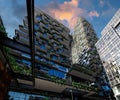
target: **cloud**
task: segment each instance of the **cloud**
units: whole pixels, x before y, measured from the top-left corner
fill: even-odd
[[[89,12],[89,17],[99,17],[99,13],[97,11],[93,10],[94,11]]]
[[[12,7],[13,16],[16,17],[18,20],[22,20],[24,18],[24,16],[26,16],[27,15],[27,8],[26,8],[26,3],[25,0],[21,0],[21,2],[19,0],[11,0],[11,7]],[[22,2],[22,3],[21,3]]]
[[[69,28],[72,29],[74,28],[75,24],[77,21],[78,17],[82,15],[82,16],[86,14],[86,10],[81,8],[79,8],[79,6],[80,0],[74,0],[70,1],[66,1],[62,4],[58,4],[57,2],[53,2],[53,1],[44,8],[47,8],[48,13],[54,17],[58,20],[60,20],[67,21],[69,25]]]
[[[26,15],[26,4],[25,0],[10,0],[6,2],[5,0],[0,0],[0,11],[4,25],[8,34],[8,36],[12,38],[14,36],[15,30],[16,29],[17,29],[19,24],[22,24],[24,16]],[[6,4],[6,3],[8,3],[7,7]]]

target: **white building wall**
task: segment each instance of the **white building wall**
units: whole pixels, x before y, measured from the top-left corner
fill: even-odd
[[[111,85],[115,96],[117,100],[120,100],[120,84],[119,86],[120,82],[120,8],[117,12],[106,26],[101,33],[102,35],[102,36],[98,41],[96,44],[97,49],[99,53],[100,57],[102,61],[106,72]]]

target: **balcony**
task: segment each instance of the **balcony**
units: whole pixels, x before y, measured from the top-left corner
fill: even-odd
[[[85,79],[92,81],[96,81],[95,80],[94,76],[93,78],[94,72],[81,66],[77,64],[74,64],[72,68],[71,68],[69,72],[71,75],[79,77]]]

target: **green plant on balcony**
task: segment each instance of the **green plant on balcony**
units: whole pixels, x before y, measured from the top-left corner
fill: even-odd
[[[51,81],[55,82],[56,78],[55,76],[50,76]]]
[[[62,79],[58,79],[58,78],[54,76],[50,76],[50,80],[60,85],[65,85],[66,81],[67,80]]]
[[[7,57],[9,62],[11,66],[13,71],[16,73],[25,74],[26,75],[30,75],[32,73],[32,69],[30,67],[29,69],[25,66],[21,67],[17,64],[15,58],[14,59],[11,55],[7,54]]]
[[[83,89],[91,91],[97,91],[97,88],[91,87],[86,84],[83,84],[76,82],[73,81],[72,84],[72,86],[76,88],[77,89]]]
[[[65,85],[66,81],[62,79],[56,79],[56,83],[57,83],[61,85]]]
[[[31,67],[30,69],[28,69],[25,67],[21,68],[23,67],[18,66],[18,64],[16,62],[15,58],[10,55],[9,53],[10,49],[8,47],[2,46],[2,48],[6,55],[11,66],[13,71],[18,73],[27,74],[28,75],[32,73]],[[7,37],[7,34],[5,30],[4,26],[0,25],[0,34],[1,34],[6,37]]]
[[[0,34],[2,34],[2,35],[7,37],[7,34],[5,30],[4,26],[0,25]]]

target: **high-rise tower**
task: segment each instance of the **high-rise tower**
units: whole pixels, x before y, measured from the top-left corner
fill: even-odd
[[[94,30],[92,26],[85,18],[81,17],[78,20],[76,25],[74,29],[73,39],[72,48],[72,63],[74,64],[78,63],[76,64],[80,64],[84,66],[93,71],[99,71],[101,68],[101,63],[99,58],[99,54],[98,56],[96,49],[95,44],[97,41],[98,40]]]
[[[115,96],[117,100],[120,100],[120,8],[113,17],[108,23],[102,31],[101,33],[102,35],[101,37],[96,44],[97,49],[99,53],[101,59],[103,63],[105,71],[106,71],[108,78],[110,82],[110,84],[113,90]]]
[[[35,10],[35,14],[34,21],[35,21],[34,25],[35,33],[34,31],[35,43],[35,68],[36,74],[40,75],[44,75],[43,76],[47,74],[48,76],[51,75],[61,78],[65,78],[65,76],[64,72],[65,72],[69,71],[67,69],[69,66],[70,61],[69,60],[69,55],[71,50],[70,49],[70,37],[69,32],[70,32],[68,28],[63,25],[56,20],[51,17],[40,10],[36,8]],[[23,21],[24,25],[19,25],[19,29],[16,29],[15,31],[15,35],[14,39],[19,42],[23,44],[29,45],[29,39],[28,28],[27,17],[25,17]],[[17,56],[16,55],[17,62],[21,63],[18,65],[24,66],[22,65],[27,64],[29,69],[30,64],[29,57],[30,59],[30,55],[18,52],[17,53],[12,52],[14,56],[16,54]],[[27,58],[22,60],[18,59],[17,58],[18,55]],[[21,64],[22,63],[24,64]]]

